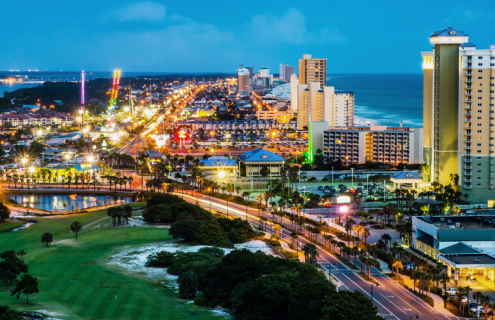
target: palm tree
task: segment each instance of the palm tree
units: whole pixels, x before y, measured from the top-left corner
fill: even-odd
[[[294,244],[294,241],[297,241],[296,244],[296,250],[298,255],[298,234],[297,232],[291,232],[290,236],[291,236],[293,244]]]
[[[466,286],[464,287],[464,291],[466,294],[467,299],[467,303],[468,309],[469,309],[470,298],[469,297],[469,292],[473,290],[472,289],[470,286]],[[469,310],[468,311],[469,314]]]
[[[366,266],[367,260],[368,260],[364,254],[360,254],[359,256],[359,260],[361,265],[361,273],[363,273],[367,272],[366,271]],[[364,268],[364,272],[363,272],[363,268]]]
[[[474,292],[473,291],[472,298],[475,299],[477,304],[479,304],[479,300],[484,296],[482,292],[478,291]]]
[[[480,300],[483,307],[485,311],[485,320],[489,319],[488,318],[488,310],[491,306],[490,302],[492,301],[491,297],[487,295],[483,295]],[[493,310],[492,311],[493,313]]]
[[[82,224],[80,222],[76,221],[74,222],[70,225],[70,227],[72,232],[75,232],[76,236],[76,241],[78,240],[78,236],[77,236],[79,231],[82,229]]]
[[[366,228],[364,228],[361,232],[364,245],[366,246],[366,238],[370,236],[370,233],[368,229]]]
[[[420,279],[419,278],[419,272],[412,272],[410,276],[410,278],[413,282],[413,290],[415,293],[416,284],[416,280]]]
[[[24,256],[28,253],[24,250],[18,250],[20,251],[16,252],[16,256],[17,255],[21,257],[21,261],[23,261],[23,256]]]
[[[396,278],[398,279],[399,268],[400,269],[404,268],[403,267],[402,263],[400,259],[395,260],[392,264],[392,268],[395,268],[396,270]]]
[[[346,244],[343,242],[341,241],[337,243],[338,248],[339,246],[340,256],[342,256],[342,248],[346,247]]]
[[[381,238],[385,243],[387,248],[388,248],[388,244],[392,239],[390,235],[386,233],[382,235]]]

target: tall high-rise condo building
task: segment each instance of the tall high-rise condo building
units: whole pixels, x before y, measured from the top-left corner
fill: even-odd
[[[435,32],[429,39],[434,48],[432,52],[422,52],[424,77],[423,110],[424,114],[423,157],[428,167],[424,176],[427,181],[448,184],[458,174],[461,193],[469,195],[470,203],[495,203],[494,180],[494,147],[495,129],[494,125],[495,69],[495,49],[478,50],[475,45],[469,42],[468,35],[452,28]]]
[[[291,91],[290,89],[291,99],[291,110],[296,111],[298,111],[298,95],[297,97],[298,91],[298,79],[296,74],[292,74],[290,78],[290,85]]]
[[[322,89],[326,84],[326,69],[327,59],[318,59],[314,58],[309,54],[304,54],[302,59],[299,59],[299,84],[308,84],[311,82],[319,82]]]
[[[280,64],[279,67],[279,79],[280,81],[289,82],[291,79],[292,74],[296,73],[295,72],[295,67],[284,64]]]
[[[240,95],[244,95],[249,93],[249,89],[250,83],[251,81],[249,77],[250,75],[250,70],[242,65],[240,65],[238,70],[237,71],[237,91]]]

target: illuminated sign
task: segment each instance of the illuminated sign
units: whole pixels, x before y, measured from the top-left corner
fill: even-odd
[[[188,138],[187,137],[187,131],[183,130],[180,130],[178,133],[178,137],[182,139]]]
[[[345,203],[350,203],[351,201],[350,197],[348,196],[339,196],[338,198],[337,196],[337,200],[336,198],[338,204]]]

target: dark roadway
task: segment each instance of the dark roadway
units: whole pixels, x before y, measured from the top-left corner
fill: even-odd
[[[357,290],[362,292],[369,297],[373,294],[373,302],[378,308],[380,314],[387,319],[393,319],[408,320],[415,317],[418,314],[419,319],[460,319],[454,316],[449,317],[439,312],[403,287],[388,276],[384,274],[376,268],[372,268],[371,275],[381,286],[377,286],[366,281],[357,274],[359,271],[352,270],[342,263],[330,253],[318,246],[317,247],[319,255],[318,262],[335,278],[343,284],[339,289]],[[210,205],[209,197],[199,193],[194,192],[194,197],[190,196],[191,192],[187,195],[176,192],[176,195],[183,196],[186,201],[197,204],[196,202],[205,209],[209,209]],[[233,203],[228,202],[228,214],[234,216],[246,219],[246,207]],[[226,201],[211,197],[211,208],[223,213],[227,213],[227,205]],[[258,210],[248,207],[247,221],[255,225],[259,225],[258,214]],[[291,243],[290,233],[287,229],[282,228],[280,231],[280,236]],[[304,238],[298,237],[299,248],[310,242]],[[290,227],[291,222],[285,218],[283,222],[283,227]]]

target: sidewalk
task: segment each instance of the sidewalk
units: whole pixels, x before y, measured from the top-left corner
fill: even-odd
[[[384,274],[389,274],[393,273],[393,271],[389,269],[388,264],[382,260],[378,259],[376,259],[379,263],[380,264],[380,268]]]
[[[433,300],[434,304],[434,308],[443,314],[447,316],[454,316],[451,312],[444,308],[444,302],[443,298],[435,294],[431,294],[429,295]],[[408,286],[408,287],[412,289],[413,287],[413,282],[408,275],[400,274],[400,278],[401,276],[404,281],[404,284]],[[417,286],[416,286],[416,290],[418,290]],[[419,283],[417,281],[416,285]]]

